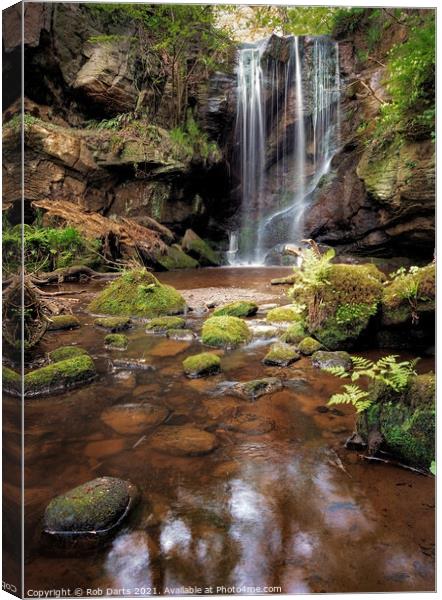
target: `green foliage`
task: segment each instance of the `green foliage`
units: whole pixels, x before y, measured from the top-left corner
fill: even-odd
[[[335,315],[336,323],[339,325],[348,325],[355,326],[356,323],[362,321],[365,323],[367,319],[375,314],[377,310],[377,303],[369,304],[360,304],[356,303],[354,304],[342,304],[338,306]]]
[[[332,248],[328,249],[324,254],[320,254],[314,247],[310,248],[307,248],[302,251],[302,265],[300,271],[300,281],[293,286],[303,288],[307,286],[310,288],[315,288],[329,283],[328,278],[331,267],[331,262],[335,256],[335,250]]]
[[[347,34],[354,33],[359,28],[365,13],[366,9],[353,7],[351,8],[342,7],[334,10],[332,27],[335,34],[342,32]]]
[[[431,473],[435,476],[436,476],[436,462],[437,461],[433,460],[430,465],[430,467],[429,469]]]
[[[325,35],[331,33],[336,15],[338,9],[331,7],[315,7],[311,6],[307,7],[297,6],[253,6],[253,14],[248,24],[248,29],[264,29],[269,31],[275,31],[284,35]]]
[[[357,385],[350,385],[348,384],[343,386],[345,390],[345,392],[334,394],[328,402],[329,406],[340,404],[349,404],[353,405],[357,413],[361,413],[371,406],[372,402],[369,396],[369,393],[363,390]]]
[[[187,157],[200,157],[206,160],[211,160],[215,161],[220,159],[221,153],[216,142],[210,141],[206,133],[201,130],[190,111],[188,111],[186,121],[184,125],[171,130],[170,135],[172,142],[176,145],[178,153],[183,153]]]

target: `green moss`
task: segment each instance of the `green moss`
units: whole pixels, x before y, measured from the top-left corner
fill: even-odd
[[[220,363],[221,365],[220,357],[212,353],[201,353],[189,357],[184,360],[183,363],[184,372],[188,377],[193,378],[201,377],[215,374],[220,372]]]
[[[105,336],[104,341],[106,347],[113,349],[123,350],[127,348],[128,344],[128,339],[126,335],[117,333],[112,333],[114,334],[109,334]]]
[[[124,330],[128,329],[130,327],[131,323],[130,319],[125,317],[101,317],[94,320],[94,325],[101,328],[111,331],[113,333]]]
[[[157,263],[164,269],[168,271],[179,269],[184,269],[197,268],[199,265],[198,261],[187,254],[180,248],[176,246],[168,247],[167,254],[162,255],[158,254],[156,258]]]
[[[65,346],[58,348],[49,353],[49,358],[51,362],[58,362],[67,359],[72,358],[83,355],[88,355],[87,351],[82,348],[78,346]]]
[[[421,268],[414,267],[407,273],[401,274],[397,276],[385,286],[382,302],[382,320],[385,325],[397,325],[405,323],[417,318],[423,313],[435,310],[435,265],[431,264]]]
[[[219,347],[234,347],[251,340],[251,333],[246,323],[238,317],[230,316],[219,316],[212,317],[205,321],[202,331],[202,342],[210,346]]]
[[[298,321],[291,324],[287,329],[280,337],[281,341],[291,344],[297,344],[305,338],[307,334],[307,332],[302,321]]]
[[[298,345],[298,349],[301,354],[308,356],[312,355],[313,353],[322,349],[322,344],[316,340],[310,337],[305,337]]]
[[[91,379],[96,375],[96,371],[93,361],[89,355],[82,355],[72,358],[63,360],[30,372],[25,375],[24,379],[25,395],[30,396],[49,393],[61,389],[75,386]]]
[[[151,318],[163,315],[182,313],[186,307],[184,299],[173,287],[161,284],[153,275],[144,269],[137,269],[126,273],[108,285],[88,307],[91,312],[115,315],[135,316]]]
[[[20,374],[13,370],[5,366],[2,366],[2,385],[3,389],[6,393],[15,394],[13,395],[21,394],[21,379]]]
[[[281,343],[277,343],[272,345],[269,351],[263,359],[263,363],[267,365],[282,366],[287,366],[296,361],[299,360],[300,356],[296,349],[292,346],[288,344]]]
[[[195,257],[203,266],[218,266],[221,264],[221,260],[219,254],[215,251],[203,240],[199,238],[200,239],[193,239],[187,243],[186,250],[190,255]]]
[[[58,532],[80,532],[105,530],[117,522],[126,510],[130,499],[127,482],[114,478],[104,477],[86,483],[75,488],[66,493],[56,497],[49,503],[46,509],[44,519],[46,530]]]
[[[284,306],[275,308],[268,311],[266,318],[268,322],[292,322],[299,321],[301,318],[299,314],[292,308]]]
[[[312,356],[312,366],[319,368],[327,368],[332,367],[341,366],[347,371],[351,370],[352,366],[352,361],[351,356],[347,352],[343,351],[328,352],[319,350],[315,352]]]
[[[80,327],[80,322],[78,318],[72,315],[66,315],[59,315],[51,316],[49,325],[47,329],[51,331],[60,330],[71,329]]]
[[[179,317],[168,316],[164,317],[160,317],[152,319],[146,326],[146,330],[156,332],[162,332],[175,329],[183,329],[186,323],[184,318]]]
[[[280,379],[272,377],[265,378],[239,383],[236,387],[237,391],[242,395],[252,399],[260,398],[260,396],[278,391],[282,389],[282,383]]]
[[[377,303],[372,305],[366,304],[343,304],[338,306],[334,315],[326,319],[315,331],[315,336],[327,347],[331,349],[335,349],[343,347],[352,346],[354,342],[367,327],[370,319],[377,311]]]
[[[256,314],[258,310],[258,306],[255,302],[247,301],[237,301],[219,307],[214,310],[213,316],[226,316],[247,317],[252,316]]]

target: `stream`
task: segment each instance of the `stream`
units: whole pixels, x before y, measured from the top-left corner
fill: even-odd
[[[61,394],[25,402],[25,488],[26,590],[73,589],[113,591],[122,596],[194,592],[193,586],[201,587],[205,593],[266,593],[426,591],[434,589],[434,479],[384,464],[370,464],[343,448],[343,443],[353,430],[354,414],[351,408],[325,409],[329,396],[339,388],[341,381],[312,367],[307,357],[286,368],[266,367],[261,362],[271,340],[261,340],[222,354],[222,374],[192,381],[183,375],[182,359],[206,349],[197,339],[189,343],[147,333],[142,323],[137,323],[128,331],[129,345],[125,352],[104,349],[103,340],[106,333],[93,327],[94,318],[84,310],[92,295],[101,289],[102,283],[65,285],[64,289],[83,290],[74,311],[82,322],[79,330],[46,333],[40,355],[62,345],[79,344],[91,353],[100,375],[92,384]],[[53,556],[43,549],[38,534],[45,507],[54,496],[94,478],[106,475],[127,479],[140,487],[141,503],[108,546],[80,557]],[[205,456],[175,457],[157,452],[148,445],[149,432],[125,432],[125,423],[102,419],[103,411],[115,405],[143,401],[169,408],[170,416],[159,428],[192,424],[216,433],[220,446]],[[288,275],[291,269],[276,267],[251,269],[229,268],[161,273],[158,279],[190,294],[190,290],[205,288],[247,288],[255,297],[280,304],[286,303],[285,287],[269,285],[270,278]],[[250,403],[231,394],[227,382],[244,381],[272,375],[291,382],[281,390]],[[263,417],[264,433],[230,431],[221,424],[238,413]],[[118,370],[111,367],[113,358],[146,358],[156,370]],[[187,315],[188,326],[198,333],[206,314],[195,310]],[[432,368],[432,359],[424,358],[418,366],[422,373]]]

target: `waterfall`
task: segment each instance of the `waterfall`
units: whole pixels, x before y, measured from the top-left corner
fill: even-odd
[[[286,243],[298,244],[303,235],[305,213],[320,180],[329,170],[332,159],[339,145],[340,125],[339,45],[326,36],[308,38],[272,36],[255,44],[249,44],[240,48],[238,53],[237,86],[236,144],[238,150],[238,175],[241,193],[241,216],[235,253],[229,251],[229,261],[233,264],[262,264],[272,262],[271,254],[280,252]]]

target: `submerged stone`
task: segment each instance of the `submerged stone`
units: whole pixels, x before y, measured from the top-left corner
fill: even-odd
[[[102,421],[117,433],[125,435],[135,435],[140,434],[149,429],[157,426],[166,420],[170,413],[167,408],[143,402],[139,404],[128,404],[112,406],[103,411],[101,415]]]
[[[272,345],[269,351],[264,358],[263,363],[267,365],[285,367],[300,359],[300,356],[295,347],[282,343],[277,343]]]
[[[56,362],[67,359],[72,358],[83,355],[88,355],[87,351],[79,346],[64,346],[54,350],[49,353],[48,357],[51,362]]]
[[[113,333],[105,336],[104,343],[106,348],[112,349],[123,350],[127,349],[128,343],[128,339],[126,335],[117,333]]]
[[[321,343],[314,339],[310,337],[305,337],[298,345],[298,349],[300,353],[306,356],[309,356],[322,349],[323,347]]]
[[[113,359],[112,363],[114,368],[118,369],[131,370],[155,370],[154,366],[144,358],[137,359],[133,358],[122,358],[120,359]]]
[[[234,347],[247,342],[251,340],[251,333],[245,321],[237,317],[231,316],[218,316],[207,319],[203,325],[202,332],[202,342],[210,346],[219,347]]]
[[[137,500],[138,494],[136,487],[129,482],[111,477],[100,477],[79,486],[53,499],[46,508],[44,518],[44,533],[57,541],[63,541],[68,544],[72,543],[78,540],[87,540],[92,543],[110,535],[120,526]]]
[[[328,352],[326,351],[316,351],[312,356],[312,366],[318,368],[327,368],[332,367],[341,366],[347,371],[351,370],[352,366],[352,361],[350,356],[347,352],[343,351]]]
[[[101,328],[105,329],[113,333],[129,329],[131,325],[131,321],[129,318],[121,317],[101,317],[94,320],[94,325]]]
[[[188,329],[170,329],[166,332],[166,336],[171,339],[179,341],[191,341],[196,337],[192,330]]]
[[[24,380],[25,396],[30,397],[57,392],[65,389],[79,386],[92,380],[96,376],[96,371],[94,363],[91,357],[86,354],[57,362],[43,367],[30,372],[25,375]]]
[[[184,373],[191,378],[198,378],[216,374],[220,372],[221,368],[221,361],[218,355],[211,353],[202,353],[186,358],[183,362]]]
[[[215,435],[206,431],[197,428],[190,425],[186,425],[181,427],[175,426],[165,426],[153,434],[149,439],[149,445],[156,450],[168,454],[175,456],[194,456],[203,455],[211,452],[217,448],[219,444]]]
[[[219,307],[214,310],[213,316],[226,316],[247,317],[252,316],[256,314],[258,310],[258,306],[255,302],[244,300],[240,300]]]
[[[274,422],[268,418],[246,413],[241,414],[233,417],[223,422],[220,426],[223,428],[231,431],[243,433],[251,435],[259,435],[267,433],[273,429],[274,429]]]
[[[181,329],[185,327],[185,319],[180,317],[170,316],[165,316],[152,319],[146,326],[146,331],[151,332],[164,332],[172,329],[176,330]]]
[[[79,328],[80,326],[80,322],[78,318],[72,315],[65,314],[59,315],[51,316],[49,321],[48,330],[51,331],[70,329]]]
[[[264,378],[236,384],[233,389],[236,393],[245,398],[254,400],[264,395],[273,393],[282,389],[283,385],[280,379],[273,377],[267,377],[269,378]]]

